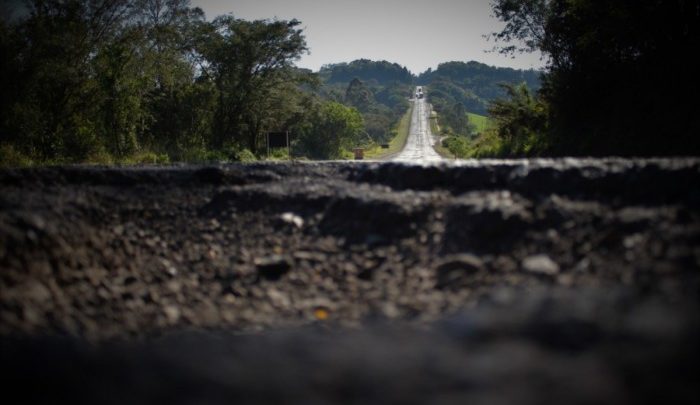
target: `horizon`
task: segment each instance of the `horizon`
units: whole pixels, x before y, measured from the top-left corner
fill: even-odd
[[[334,62],[327,63],[321,66],[322,67],[311,71],[318,74],[322,68],[328,66],[334,66],[344,64],[350,64],[357,61],[366,60],[373,62],[385,62],[393,64],[395,63],[402,67],[406,67],[415,78],[428,71],[428,69],[420,72],[415,72],[410,70],[406,66],[394,61],[383,59],[377,59],[359,58],[348,61]],[[475,60],[448,60],[438,63],[437,68],[430,67],[434,73],[440,65],[448,63],[465,63],[463,64],[476,63],[482,64],[494,68],[507,68],[524,71],[531,70],[543,72],[544,67],[538,68],[519,68],[515,67],[494,65]],[[296,65],[300,68],[307,69],[304,67]]]
[[[322,66],[351,62],[355,60],[364,59],[394,63],[407,68],[412,74],[418,75],[429,69],[435,70],[440,63],[473,61],[496,67],[543,70],[546,64],[539,53],[505,56],[495,52],[488,52],[498,43],[487,40],[484,36],[502,29],[503,23],[491,16],[490,2],[478,0],[438,0],[428,4],[416,1],[387,0],[379,4],[366,0],[357,0],[350,4],[341,0],[327,0],[321,3],[314,0],[233,0],[191,0],[191,7],[201,7],[209,21],[220,15],[231,14],[235,17],[250,20],[264,19],[299,20],[310,51],[295,62],[296,66],[318,72]]]

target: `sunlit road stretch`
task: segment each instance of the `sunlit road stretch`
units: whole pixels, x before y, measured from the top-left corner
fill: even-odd
[[[404,162],[423,163],[442,161],[442,157],[434,150],[433,145],[435,141],[431,133],[429,122],[429,110],[424,98],[420,98],[416,97],[414,103],[415,103],[411,119],[411,125],[405,148],[391,160]]]

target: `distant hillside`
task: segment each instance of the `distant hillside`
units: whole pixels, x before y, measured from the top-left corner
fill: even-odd
[[[499,84],[504,83],[518,84],[524,82],[533,90],[539,89],[541,72],[536,70],[520,70],[509,68],[496,67],[473,61],[468,62],[449,62],[440,64],[436,70],[430,69],[418,76],[416,82],[429,88],[428,98],[438,111],[457,102],[461,102],[468,111],[481,114],[486,114],[489,101],[504,97],[505,93]]]
[[[396,82],[406,84],[412,84],[414,80],[414,75],[405,67],[403,67],[396,63],[392,63],[385,61],[373,61],[365,59],[361,59],[346,63],[326,65],[320,69],[319,74],[324,82],[329,83],[348,83],[356,78],[371,84],[387,85]]]
[[[355,108],[361,112],[364,120],[366,132],[372,140],[378,143],[389,142],[394,135],[397,123],[410,106],[408,99],[413,90],[414,76],[408,69],[397,64],[384,61],[373,61],[362,59],[347,63],[324,65],[318,73],[322,85],[317,90],[319,95],[325,99],[336,101]]]
[[[367,132],[372,139],[378,142],[387,142],[393,135],[393,128],[409,107],[408,99],[412,93],[415,85],[420,84],[428,86],[428,98],[438,112],[442,112],[454,106],[458,102],[463,104],[466,111],[486,115],[488,103],[497,98],[505,97],[505,93],[499,84],[525,82],[532,90],[539,89],[539,71],[495,67],[476,62],[451,62],[440,64],[436,70],[429,70],[417,76],[413,75],[406,67],[386,61],[375,61],[361,59],[346,63],[330,64],[322,67],[318,73],[321,84],[317,91],[321,97],[357,108],[363,115]]]

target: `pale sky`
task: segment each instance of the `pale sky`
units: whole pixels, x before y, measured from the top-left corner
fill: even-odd
[[[191,0],[191,6],[203,8],[208,21],[219,15],[231,13],[238,18],[249,19],[299,19],[311,54],[303,56],[296,65],[317,71],[324,64],[346,62],[361,58],[395,62],[418,74],[443,62],[474,60],[491,65],[524,69],[541,68],[544,64],[537,55],[528,54],[516,55],[514,59],[495,53],[487,53],[494,45],[494,41],[488,41],[481,36],[501,29],[502,23],[491,16],[490,0]]]

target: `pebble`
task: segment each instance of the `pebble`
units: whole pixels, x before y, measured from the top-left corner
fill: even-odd
[[[695,195],[678,185],[668,201],[642,191],[619,197],[613,187],[588,195],[588,184],[578,194],[566,192],[560,199],[544,186],[531,190],[523,183],[507,184],[502,181],[518,162],[484,168],[444,167],[435,170],[435,186],[421,190],[403,182],[406,167],[391,164],[379,170],[370,166],[272,166],[268,169],[284,173],[284,180],[265,184],[257,180],[258,165],[243,168],[235,196],[251,196],[251,202],[228,198],[230,212],[203,209],[220,189],[167,182],[138,187],[93,186],[92,182],[63,185],[46,194],[33,175],[24,179],[34,187],[0,187],[0,255],[3,273],[0,283],[0,333],[84,333],[78,325],[98,324],[98,338],[159,335],[164,324],[250,330],[324,320],[361,322],[375,314],[425,323],[487,301],[509,306],[534,288],[579,290],[579,286],[598,286],[600,277],[607,283],[633,291],[649,287],[668,297],[684,297],[696,291],[682,284],[700,262],[696,240]],[[333,219],[321,203],[346,196],[361,213],[338,209]],[[495,212],[493,216],[457,218],[456,206]],[[474,219],[484,219],[483,226],[470,233],[454,230]],[[29,207],[41,217],[26,219]],[[398,226],[406,232],[393,233],[385,229]],[[86,197],[83,205],[72,204],[81,195]],[[25,307],[32,322],[21,318]],[[687,211],[684,217],[673,214],[680,209]],[[110,168],[99,176],[114,176]],[[512,192],[501,192],[499,187],[512,187]],[[425,186],[434,184],[426,175]],[[26,240],[28,232],[37,243]],[[625,206],[633,208],[617,215]]]
[[[472,275],[481,271],[484,269],[483,261],[475,255],[463,253],[447,256],[436,268],[437,283],[436,287],[443,288],[451,285],[455,285],[466,276]]]
[[[298,228],[302,228],[304,224],[304,222],[303,218],[291,212],[286,212],[282,214],[281,213],[280,218],[281,220],[286,223],[294,226]]]
[[[173,305],[169,305],[163,308],[164,312],[170,324],[176,323],[179,319],[181,315],[181,313],[178,307]]]
[[[298,251],[293,254],[295,259],[299,260],[303,260],[320,262],[324,262],[328,259],[326,255],[322,253],[306,251]]]
[[[525,271],[532,273],[551,276],[555,275],[559,273],[559,265],[555,262],[548,256],[543,254],[538,254],[540,255],[535,255],[526,257],[522,262],[522,266]]]
[[[449,272],[457,270],[467,273],[474,273],[483,270],[483,261],[475,255],[463,253],[465,254],[456,254],[445,257],[441,264],[437,266],[437,271],[440,273],[445,272]]]

